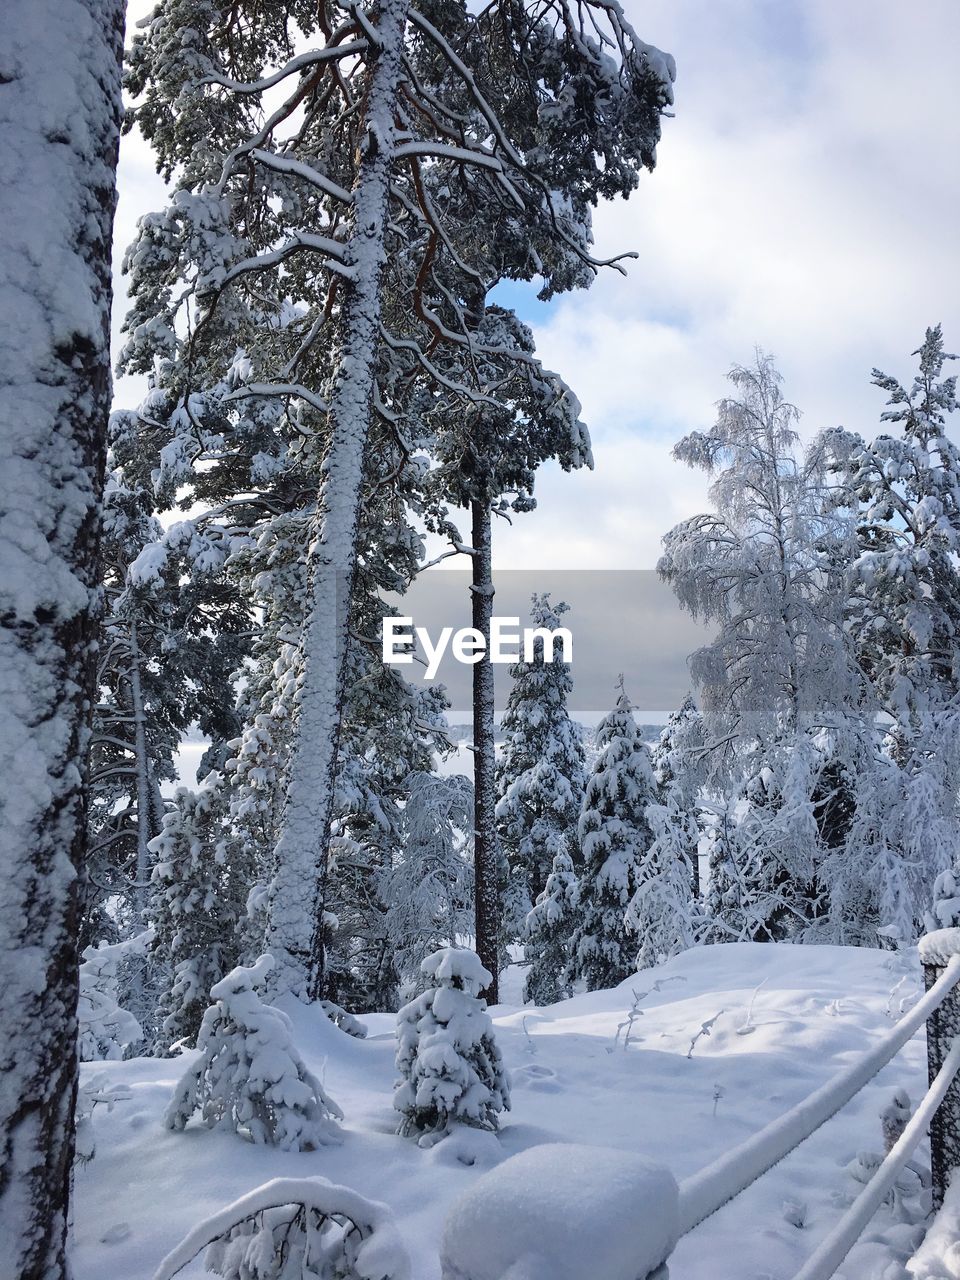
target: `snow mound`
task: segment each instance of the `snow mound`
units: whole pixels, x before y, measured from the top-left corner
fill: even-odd
[[[637,1280],[655,1270],[670,1254],[678,1236],[678,1185],[669,1170],[640,1155],[605,1148],[571,1144],[545,1144],[520,1153],[480,1177],[454,1204],[445,1223],[441,1252],[443,1280],[605,1280]]]
[[[955,1173],[944,1197],[944,1203],[931,1224],[921,1245],[914,1256],[906,1264],[906,1270],[913,1280],[956,1280],[960,1275],[960,1180]]]

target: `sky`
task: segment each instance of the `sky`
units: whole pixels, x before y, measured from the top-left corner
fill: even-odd
[[[947,348],[960,348],[960,250],[954,227],[960,205],[960,81],[955,68],[960,39],[960,4],[948,0],[625,0],[626,13],[642,39],[672,53],[678,63],[675,116],[665,121],[656,170],[642,179],[631,200],[605,204],[595,211],[597,253],[636,250],[625,278],[605,270],[591,289],[541,305],[530,288],[515,288],[509,300],[534,328],[539,354],[577,392],[594,441],[595,471],[569,474],[548,463],[538,481],[538,510],[495,528],[495,567],[528,570],[648,570],[655,566],[664,532],[705,507],[706,481],[671,458],[671,447],[688,431],[710,425],[731,364],[749,362],[757,345],[774,354],[806,435],[837,425],[876,435],[884,396],[869,383],[874,365],[909,380],[926,325],[943,322]],[[121,148],[117,246],[130,243],[138,215],[163,205],[163,188],[143,143],[128,137]],[[116,404],[128,408],[139,400],[140,386],[121,379]],[[132,0],[129,23],[150,10],[145,0]],[[118,280],[117,325],[125,307],[122,282]]]

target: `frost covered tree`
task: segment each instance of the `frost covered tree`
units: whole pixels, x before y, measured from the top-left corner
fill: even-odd
[[[823,437],[802,451],[795,431],[799,411],[784,398],[781,379],[770,357],[759,351],[752,365],[731,370],[732,394],[719,402],[716,424],[706,432],[693,432],[675,448],[675,456],[710,475],[712,510],[681,523],[667,534],[658,570],[675,591],[683,608],[716,627],[716,638],[692,656],[691,667],[704,717],[704,782],[727,799],[723,859],[738,857],[734,916],[722,926],[755,937],[797,936],[823,914],[820,866],[825,852],[817,816],[825,760],[816,742],[825,734],[832,740],[835,766],[861,761],[875,710],[852,652],[844,616],[845,585],[842,569],[851,552],[852,524],[831,486],[829,446]],[[715,903],[730,897],[729,886],[711,897]]]
[[[872,769],[860,773],[861,788],[848,842],[861,870],[860,890],[869,889],[879,925],[892,926],[905,940],[916,935],[937,874],[957,864],[960,848],[956,779],[960,763],[960,718],[955,707],[960,686],[960,585],[956,565],[960,542],[960,451],[948,436],[948,418],[956,409],[956,376],[943,377],[945,364],[955,358],[945,351],[941,328],[929,328],[917,352],[920,367],[910,387],[874,369],[874,383],[889,396],[881,420],[899,428],[898,434],[883,434],[871,442],[841,430],[828,435],[844,497],[855,513],[857,556],[850,571],[846,621],[861,664],[892,727],[876,752]]]
[[[212,773],[198,792],[179,787],[162,822],[162,830],[149,846],[153,856],[151,913],[155,929],[154,962],[166,979],[157,1010],[158,1048],[165,1053],[174,1044],[195,1042],[213,985],[234,967],[240,957],[242,938],[240,927],[246,903],[249,872],[226,823],[225,800],[220,776]]]
[[[0,1230],[7,1272],[21,1280],[47,1280],[63,1274],[76,1086],[78,883],[85,839],[82,791],[93,689],[98,583],[99,504],[110,397],[109,324],[111,297],[110,259],[120,112],[120,66],[124,8],[122,0],[12,0],[5,5],[0,104],[0,282],[5,314],[0,330],[0,659],[6,691],[0,714],[0,1046]]]
[[[571,960],[571,945],[577,921],[580,902],[579,884],[570,855],[562,848],[555,856],[545,886],[527,917],[524,930],[525,954],[530,963],[523,991],[523,1000],[540,1006],[557,1002],[571,994],[569,975]]]
[[[120,970],[123,962],[133,954],[144,955],[152,941],[152,931],[144,931],[140,936],[118,943],[89,946],[83,950],[79,974],[78,1026],[80,1061],[111,1060],[123,1059],[126,1050],[143,1043],[144,1031],[136,1017],[121,1005]]]
[[[621,683],[616,707],[598,725],[596,740],[599,754],[587,782],[577,830],[584,864],[580,879],[580,918],[572,942],[572,976],[593,990],[616,985],[635,970],[636,946],[629,935],[624,915],[638,888],[638,871],[653,838],[645,813],[656,794],[649,749],[644,744],[630,701]]]
[[[384,421],[404,441],[405,417],[419,385],[443,386],[475,404],[477,385],[448,378],[431,358],[438,346],[480,351],[466,318],[478,282],[486,281],[481,243],[459,239],[421,178],[434,167],[448,173],[447,190],[470,181],[482,208],[510,206],[544,239],[571,246],[583,264],[596,269],[583,231],[590,198],[632,191],[641,167],[653,167],[661,112],[671,97],[672,61],[637,39],[617,6],[586,0],[503,6],[472,13],[460,3],[431,6],[425,15],[401,0],[370,5],[283,3],[269,9],[247,0],[223,10],[196,0],[163,0],[135,43],[129,76],[137,120],[178,189],[166,213],[145,221],[134,253],[128,366],[145,369],[165,360],[162,376],[188,414],[192,389],[220,379],[241,347],[248,363],[235,402],[266,397],[296,418],[307,434],[325,430],[324,471],[309,554],[309,593],[298,728],[270,896],[269,943],[278,960],[277,984],[317,993],[323,982],[323,902],[340,730],[365,463],[373,420]],[[518,280],[553,271],[549,255],[528,251],[503,274]],[[499,116],[490,103],[510,104]]]
[[[193,723],[214,743],[208,756],[236,732],[235,677],[245,649],[249,615],[234,584],[192,573],[180,559],[162,576],[151,571],[149,555],[163,535],[155,513],[159,501],[147,481],[132,414],[117,413],[111,418],[102,546],[104,609],[100,630],[88,805],[88,875],[81,932],[82,941],[98,941],[112,931],[120,937],[138,933],[144,926],[152,859],[147,847],[160,830],[165,807],[159,785],[176,780],[175,755],[183,736]],[[142,1003],[135,1011],[140,1018],[148,1011]]]
[[[426,988],[397,1014],[397,1067],[400,1074],[394,1097],[394,1108],[401,1113],[400,1134],[421,1134],[421,1141],[433,1142],[448,1134],[456,1124],[497,1131],[501,1112],[510,1108],[509,1083],[485,1003],[480,994],[492,978],[473,951],[447,947],[426,958],[420,966]]]
[[[431,773],[413,773],[406,782],[407,795],[401,815],[400,846],[394,864],[383,872],[381,898],[387,905],[383,924],[393,964],[402,983],[413,984],[420,973],[423,960],[443,946],[454,946],[470,935],[473,927],[472,886],[469,839],[473,810],[473,791],[469,780],[462,775],[442,776]]]
[[[885,707],[905,732],[951,700],[960,686],[960,584],[955,561],[960,549],[960,448],[948,437],[948,416],[956,411],[956,376],[943,377],[945,363],[957,359],[945,351],[940,325],[928,330],[916,353],[920,367],[910,387],[875,369],[873,383],[889,396],[881,420],[900,430],[897,434],[884,434],[869,443],[850,433],[834,432],[828,437],[839,458],[845,487],[854,500],[859,557],[852,572],[849,623],[856,639],[861,660],[883,695]]]
[[[699,844],[701,833],[699,806],[705,771],[702,762],[705,726],[690,694],[670,717],[651,755],[657,799],[647,807],[646,816],[654,840],[643,856],[637,874],[638,888],[627,909],[626,922],[639,941],[637,968],[645,968],[694,944],[700,924]]]
[[[510,667],[512,683],[502,721],[503,743],[496,775],[499,798],[496,811],[502,849],[506,856],[513,896],[505,928],[510,937],[519,935],[531,906],[544,888],[558,845],[564,839],[575,862],[579,862],[579,851],[574,835],[580,813],[584,788],[584,753],[579,726],[570,718],[566,702],[573,686],[569,665],[563,661],[562,638],[547,639],[545,633],[556,633],[568,608],[566,604],[551,605],[548,595],[532,596],[531,623],[539,631],[531,661],[522,660]]]
[[[199,1056],[177,1085],[164,1119],[168,1128],[181,1131],[198,1110],[205,1126],[243,1133],[255,1143],[277,1146],[285,1150],[302,1151],[339,1142],[342,1113],[304,1063],[293,1041],[291,1021],[281,1010],[262,1002],[258,994],[274,960],[265,954],[252,966],[235,968],[210,989],[212,1003],[205,1013],[197,1039]]]

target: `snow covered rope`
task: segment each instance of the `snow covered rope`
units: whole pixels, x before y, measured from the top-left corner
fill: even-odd
[[[941,1208],[950,1172],[960,1166],[960,1081],[953,1079],[946,1092],[942,1104],[934,1114],[930,1126],[932,1190],[934,1208]],[[931,1014],[927,1023],[927,1051],[929,1080],[931,1089],[951,1051],[951,1046],[960,1034],[960,992],[955,986],[943,1001]],[[960,928],[952,927],[933,931],[921,938],[919,946],[926,990],[931,990],[940,979],[953,957],[960,955]]]
[[[952,992],[960,979],[960,952],[960,948],[949,959],[941,975],[927,993],[876,1046],[781,1117],[680,1185],[681,1234],[685,1234],[726,1204],[804,1141],[848,1102],[887,1064]],[[929,1095],[917,1110],[929,1116]],[[917,1132],[912,1121],[907,1131]]]
[[[226,1280],[236,1280],[255,1275],[260,1280],[279,1280],[300,1275],[322,1280],[410,1280],[410,1267],[407,1253],[387,1206],[368,1200],[352,1190],[321,1178],[299,1179],[278,1178],[264,1184],[194,1227],[179,1245],[164,1258],[151,1280],[171,1280],[205,1249],[205,1268]]]
[[[953,1042],[943,1064],[924,1099],[873,1177],[835,1227],[821,1243],[807,1262],[795,1275],[794,1280],[830,1280],[893,1187],[913,1150],[922,1138],[949,1090],[955,1083],[960,1064],[960,1037]]]

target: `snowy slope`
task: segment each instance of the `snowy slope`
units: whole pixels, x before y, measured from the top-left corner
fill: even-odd
[[[147,1280],[157,1262],[198,1219],[272,1177],[321,1174],[392,1206],[410,1251],[416,1280],[438,1280],[438,1246],[446,1208],[481,1171],[505,1156],[541,1143],[573,1141],[637,1152],[665,1162],[681,1181],[806,1095],[890,1028],[889,1008],[920,988],[917,962],[870,950],[740,944],[693,950],[610,991],[580,996],[546,1009],[501,1006],[494,1012],[498,1037],[513,1078],[513,1106],[499,1141],[486,1135],[427,1151],[393,1135],[393,1015],[370,1015],[367,1041],[352,1040],[310,1011],[290,1005],[301,1053],[346,1114],[344,1145],[299,1155],[256,1148],[237,1137],[194,1128],[180,1134],[163,1131],[159,1120],[185,1059],[89,1064],[83,1070],[129,1086],[133,1097],[95,1115],[97,1156],[77,1174],[75,1280]],[[789,1158],[681,1242],[670,1264],[673,1280],[788,1280],[860,1188],[844,1167],[862,1150],[882,1152],[878,1114],[899,1085],[917,1102],[926,1084],[922,1032],[865,1091]],[[849,1280],[901,1280],[891,1242],[907,1257],[918,1235],[884,1210],[839,1274]],[[669,978],[646,998],[627,1050],[613,1043],[633,996]],[[688,1059],[691,1038],[722,1009],[709,1036],[700,1037]],[[741,1036],[752,994],[759,983],[749,1033]],[[510,997],[519,989],[519,973],[512,970],[504,987]],[[182,1273],[187,1278],[204,1275],[200,1262]],[[476,1159],[472,1168],[461,1163],[458,1153]]]

